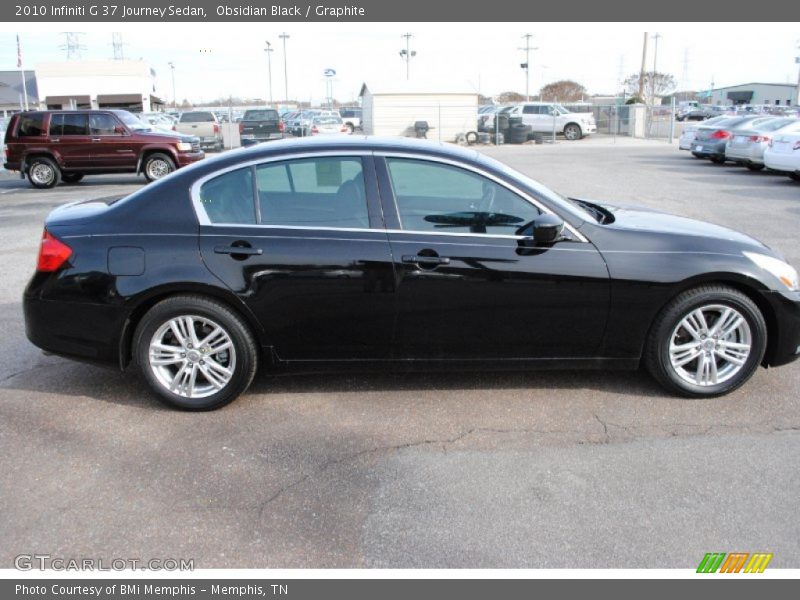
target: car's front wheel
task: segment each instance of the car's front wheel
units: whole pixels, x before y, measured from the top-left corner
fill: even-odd
[[[137,327],[133,343],[137,363],[150,386],[163,401],[172,406],[189,410],[209,410],[218,408],[232,401],[247,389],[253,379],[257,368],[258,356],[256,343],[246,323],[228,307],[214,300],[200,296],[176,296],[161,301],[146,313]]]
[[[146,157],[143,166],[143,171],[146,179],[150,182],[155,181],[162,178],[175,170],[175,164],[171,158],[165,154],[161,153],[153,153]]]
[[[566,126],[564,130],[564,135],[566,139],[571,141],[580,140],[582,137],[582,131],[579,125],[573,123]]]
[[[687,397],[710,397],[729,393],[744,384],[753,374],[761,362],[766,348],[767,332],[764,317],[753,301],[743,293],[729,287],[713,285],[695,288],[682,293],[666,306],[655,320],[644,352],[644,365],[657,381],[669,390]]]

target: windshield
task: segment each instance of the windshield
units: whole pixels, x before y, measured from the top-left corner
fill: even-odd
[[[126,111],[119,111],[115,113],[118,118],[129,128],[133,130],[150,130],[149,124],[144,122],[135,116],[131,113]]]

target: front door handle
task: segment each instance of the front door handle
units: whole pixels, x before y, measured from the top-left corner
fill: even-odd
[[[97,137],[99,138],[91,138],[91,141],[94,142],[100,142],[101,140],[101,138]]]
[[[417,255],[403,255],[401,259],[403,263],[422,265],[449,265],[451,259],[448,257]]]
[[[214,246],[214,252],[218,254],[241,255],[247,256],[258,255],[262,255],[264,251],[260,248],[256,248],[245,246]]]

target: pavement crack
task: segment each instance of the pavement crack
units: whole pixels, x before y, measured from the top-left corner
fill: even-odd
[[[13,372],[0,378],[0,383],[3,383],[12,379],[20,375],[40,369],[52,365],[46,364],[41,364],[30,367]]]

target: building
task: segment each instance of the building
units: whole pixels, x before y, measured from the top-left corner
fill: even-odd
[[[705,97],[711,104],[720,105],[737,105],[741,104],[762,105],[768,104],[773,105],[790,106],[794,104],[796,93],[796,85],[787,83],[750,83],[739,85],[717,88],[705,93]]]
[[[430,128],[426,138],[446,142],[454,142],[459,134],[476,130],[477,126],[478,94],[473,91],[459,90],[445,90],[431,86],[424,86],[403,82],[384,86],[363,84],[360,93],[362,108],[362,128],[367,135],[391,136],[414,136],[414,122],[426,121]]]
[[[27,91],[27,97],[28,107],[34,109],[39,105],[37,84],[34,71],[26,71],[12,70],[10,71],[0,71],[0,115],[4,116],[21,111],[25,109],[25,96]],[[25,79],[25,86],[23,86],[23,75]]]
[[[62,109],[119,108],[128,110],[149,112],[163,107],[164,103],[156,94],[156,73],[146,62],[139,60],[94,60],[90,61],[68,61],[37,64],[35,69],[41,108],[54,109]]]

